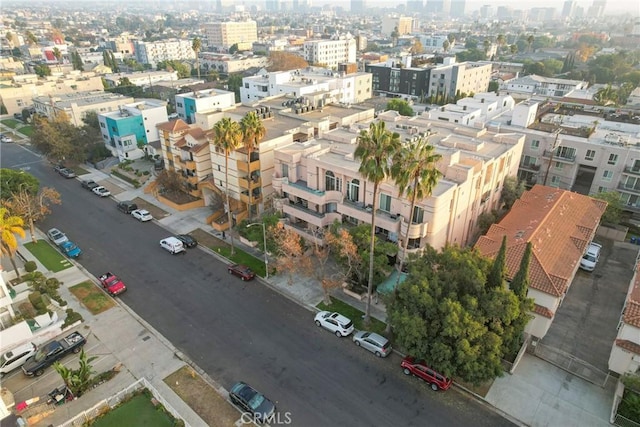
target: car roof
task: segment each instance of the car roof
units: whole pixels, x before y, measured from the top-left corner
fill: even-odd
[[[344,316],[339,313],[335,312],[334,312],[329,316],[337,320],[342,323],[346,323],[351,322],[349,321],[351,320]]]

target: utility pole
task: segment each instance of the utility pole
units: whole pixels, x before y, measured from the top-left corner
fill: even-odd
[[[552,149],[550,151],[550,157],[548,167],[547,167],[543,183],[546,187],[549,173],[553,162],[553,158],[556,150],[558,147],[558,140],[559,136],[562,131],[562,128],[558,128],[555,132],[555,137]]]

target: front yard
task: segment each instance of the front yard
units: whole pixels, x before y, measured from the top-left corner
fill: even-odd
[[[73,264],[68,259],[63,256],[46,241],[44,240],[38,240],[36,243],[30,242],[24,244],[25,248],[30,251],[47,270],[55,273],[71,267]]]
[[[105,415],[88,424],[93,427],[109,427],[132,426],[172,427],[176,425],[174,420],[163,411],[158,409],[147,395],[141,394],[132,398],[128,401],[115,409],[111,410]]]
[[[97,285],[90,281],[85,281],[69,288],[70,292],[93,314],[95,315],[105,311],[115,306],[115,303],[112,298],[107,295],[97,287]]]

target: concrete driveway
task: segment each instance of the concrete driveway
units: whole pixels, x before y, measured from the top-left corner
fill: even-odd
[[[609,355],[617,333],[617,328],[633,272],[633,268],[640,246],[625,242],[618,242],[596,237],[596,241],[603,244],[602,254],[594,271],[590,273],[578,270],[569,290],[556,314],[553,324],[541,343],[559,349],[576,357],[592,365],[602,371],[607,372]]]

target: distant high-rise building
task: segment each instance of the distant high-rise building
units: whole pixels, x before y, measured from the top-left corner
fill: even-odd
[[[565,18],[569,18],[574,17],[576,12],[577,2],[573,0],[568,0],[564,2],[564,4],[561,17]]]
[[[433,14],[441,16],[449,16],[451,8],[451,0],[427,0],[424,11],[428,14]]]
[[[407,13],[408,12],[424,12],[424,0],[408,0],[406,6]]]
[[[293,0],[293,10],[296,11],[306,11],[310,9],[312,4],[311,5],[311,0]]]
[[[466,5],[465,0],[451,0],[451,4],[450,15],[451,18],[461,18],[465,16],[465,7]]]
[[[382,25],[381,32],[386,35],[390,35],[392,32],[397,31],[398,35],[403,35],[412,33],[412,29],[413,17],[395,16],[386,16],[382,18]]]
[[[366,8],[366,5],[365,0],[351,0],[350,4],[350,8],[351,12],[360,13],[365,12]]]
[[[498,6],[497,8],[496,17],[499,19],[510,19],[512,15],[512,8],[509,6]]]
[[[588,16],[594,18],[599,18],[603,16],[606,5],[606,0],[594,0],[592,6],[589,8],[588,12]]]
[[[275,12],[280,11],[280,0],[265,0],[265,10],[268,11]]]
[[[493,6],[489,5],[482,5],[479,11],[480,13],[480,17],[484,19],[492,18],[494,14],[493,10]]]
[[[250,44],[257,41],[257,25],[255,21],[251,20],[234,22],[232,21],[226,22],[217,22],[204,24],[203,28],[208,46],[217,47],[228,48],[235,44]]]

